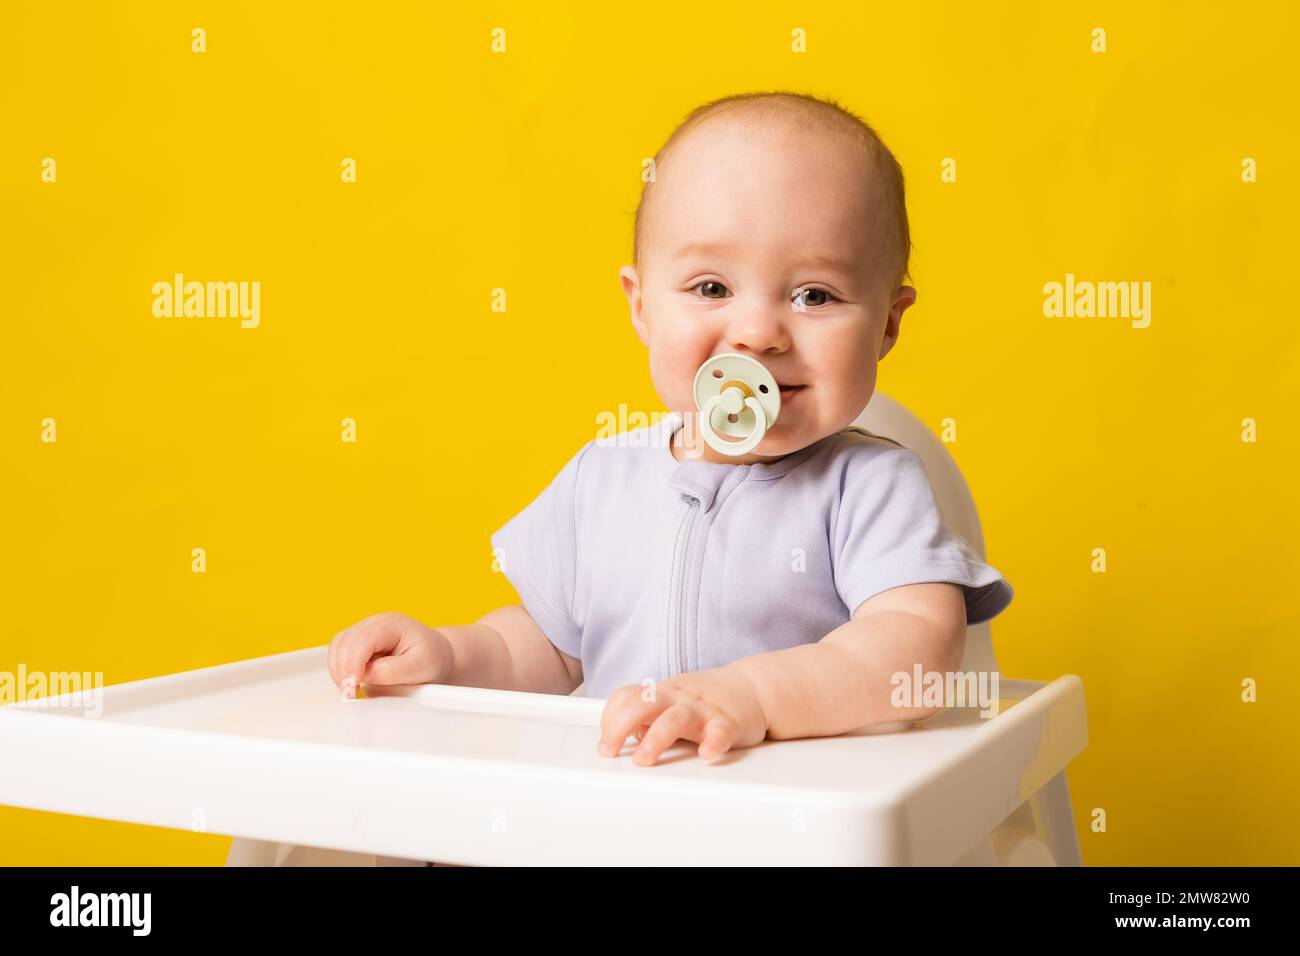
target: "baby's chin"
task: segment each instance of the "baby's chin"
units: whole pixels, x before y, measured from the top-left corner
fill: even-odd
[[[771,458],[792,454],[825,437],[825,433],[817,431],[814,425],[798,416],[791,415],[780,417],[775,425],[768,429],[763,439],[751,454]]]
[[[826,436],[799,423],[779,421],[768,432],[753,453],[763,456],[782,456],[794,453]]]

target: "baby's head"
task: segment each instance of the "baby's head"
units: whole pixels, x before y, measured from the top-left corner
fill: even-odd
[[[745,94],[710,102],[692,112],[656,154],[653,180],[645,184],[636,216],[633,265],[619,270],[635,330],[649,350],[651,378],[669,410],[695,413],[692,385],[698,367],[716,353],[739,352],[761,361],[783,387],[779,419],[753,453],[729,459],[706,448],[705,459],[743,464],[787,455],[849,425],[865,408],[876,383],[876,364],[897,341],[902,313],[915,301],[915,290],[905,285],[910,247],[901,168],[870,126],[832,102],[785,92]]]

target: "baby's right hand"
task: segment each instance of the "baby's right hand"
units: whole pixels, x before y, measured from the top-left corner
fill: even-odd
[[[435,683],[443,681],[451,672],[453,660],[452,646],[445,635],[405,615],[397,613],[380,613],[366,618],[337,634],[329,644],[328,665],[331,676],[345,697],[355,697],[359,682],[381,685]]]

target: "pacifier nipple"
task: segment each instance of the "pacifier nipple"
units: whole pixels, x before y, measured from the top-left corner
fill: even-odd
[[[702,365],[695,376],[693,394],[699,413],[699,429],[706,442],[719,453],[734,457],[746,454],[760,443],[768,430],[776,421],[780,411],[779,387],[773,377],[761,363],[750,357],[734,352],[713,356]]]

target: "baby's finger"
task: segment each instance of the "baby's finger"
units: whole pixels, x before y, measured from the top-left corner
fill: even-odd
[[[703,725],[702,716],[695,709],[685,702],[678,702],[658,717],[651,726],[643,739],[632,755],[634,762],[642,766],[649,766],[654,764],[662,753],[683,737],[694,740],[700,736]]]
[[[338,684],[344,697],[354,697],[356,689],[360,682],[363,671],[370,658],[370,639],[363,634],[352,633],[345,641],[338,654],[337,665],[339,676]]]
[[[666,702],[649,702],[641,700],[639,692],[640,687],[617,691],[608,701],[602,713],[601,732],[596,751],[603,756],[618,756],[628,736],[649,724],[670,705]]]
[[[414,683],[420,683],[419,672],[429,669],[421,663],[417,651],[412,650],[407,652],[374,657],[364,669],[362,680],[368,683],[379,685],[388,685]]]
[[[735,722],[730,722],[719,716],[715,716],[706,722],[698,750],[698,756],[704,759],[713,759],[723,754],[729,750],[734,742],[736,734]]]
[[[341,678],[340,687],[345,696],[354,696],[356,688],[362,681],[368,664],[374,656],[387,650],[396,642],[391,623],[386,621],[376,621],[354,627],[340,649],[338,663]]]
[[[344,634],[349,630],[345,628],[334,636],[331,641],[328,648],[328,669],[332,679],[335,681],[336,685],[340,683],[342,676],[339,671],[338,666],[338,649]]]

